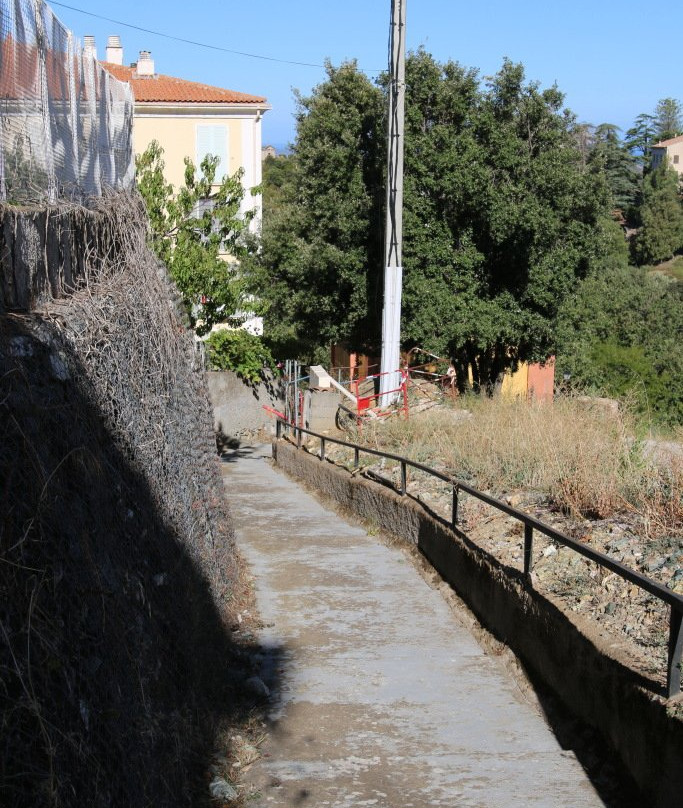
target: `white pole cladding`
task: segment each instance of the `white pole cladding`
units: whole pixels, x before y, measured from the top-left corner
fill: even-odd
[[[392,0],[390,65],[387,188],[386,215],[384,292],[382,327],[382,344],[380,390],[380,406],[387,406],[394,402],[398,395],[395,391],[401,383],[400,362],[400,329],[402,286],[402,240],[405,82],[406,0]]]

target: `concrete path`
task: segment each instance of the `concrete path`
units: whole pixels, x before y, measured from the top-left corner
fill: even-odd
[[[224,466],[224,479],[240,548],[255,575],[258,605],[265,627],[259,638],[266,649],[263,678],[272,689],[271,726],[263,757],[247,775],[257,794],[249,806],[278,806],[408,808],[439,806],[476,808],[582,808],[603,805],[571,752],[563,752],[538,711],[526,701],[495,658],[486,655],[458,621],[438,591],[429,586],[399,549],[387,547],[358,527],[345,523],[269,464],[270,446],[239,452]]]

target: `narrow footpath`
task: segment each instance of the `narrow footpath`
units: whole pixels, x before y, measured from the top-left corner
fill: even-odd
[[[224,481],[240,548],[255,579],[257,601],[264,627],[258,638],[264,650],[262,678],[270,690],[268,737],[262,748],[263,756],[246,775],[254,791],[249,806],[309,806],[313,808],[423,808],[427,806],[474,808],[583,808],[603,805],[572,753],[563,752],[538,710],[526,700],[495,657],[487,656],[458,620],[438,591],[427,584],[401,549],[388,547],[357,525],[350,525],[270,465],[270,446],[237,450],[224,465]]]

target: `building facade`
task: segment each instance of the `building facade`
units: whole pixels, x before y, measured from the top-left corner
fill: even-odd
[[[256,231],[260,226],[262,206],[260,195],[252,196],[250,191],[261,183],[262,117],[271,107],[265,98],[157,73],[150,51],[141,51],[136,62],[128,66],[124,65],[123,50],[119,37],[111,36],[108,41],[105,60],[101,65],[114,77],[130,85],[134,98],[133,148],[136,154],[142,154],[153,140],[158,141],[164,151],[165,179],[176,188],[184,184],[184,157],[190,157],[197,167],[208,153],[219,156],[216,179],[243,169],[242,183],[245,189],[244,205],[257,210],[252,226]],[[94,41],[86,39],[86,43],[94,49]]]
[[[683,135],[657,143],[651,148],[652,156],[652,167],[655,168],[661,164],[665,158],[668,158],[669,164],[677,171],[679,178],[683,176]]]

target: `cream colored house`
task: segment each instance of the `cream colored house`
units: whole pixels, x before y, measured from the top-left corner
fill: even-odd
[[[157,73],[149,51],[141,51],[137,62],[129,66],[123,64],[123,49],[118,36],[111,36],[107,42],[106,59],[102,64],[114,77],[130,84],[134,97],[133,147],[136,154],[142,153],[153,140],[157,140],[164,150],[165,178],[176,188],[184,183],[184,157],[190,157],[197,166],[208,152],[221,158],[215,176],[231,175],[241,168],[244,172],[242,181],[246,191],[243,205],[257,209],[252,225],[255,232],[260,226],[262,206],[261,196],[251,196],[251,189],[261,184],[262,115],[271,108],[265,98]]]
[[[657,143],[652,148],[652,167],[655,168],[662,163],[665,157],[667,157],[671,166],[677,171],[679,178],[683,176],[683,135]]]

